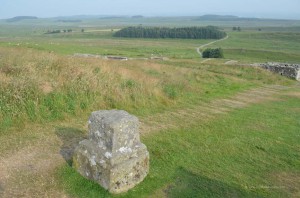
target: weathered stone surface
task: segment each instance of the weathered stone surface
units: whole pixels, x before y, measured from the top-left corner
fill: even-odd
[[[115,110],[105,111],[97,111],[92,113],[89,119],[89,138],[80,142],[74,153],[73,160],[74,167],[77,169],[80,174],[89,179],[94,180],[112,193],[118,193],[125,192],[139,183],[145,178],[149,170],[149,154],[145,145],[140,142],[139,132],[138,128],[139,124],[137,117],[131,115],[124,111]]]
[[[276,73],[280,74],[280,75],[295,79],[299,81],[300,81],[300,65],[298,64],[293,64],[268,62],[269,63],[260,64],[259,66],[263,68],[273,72]]]

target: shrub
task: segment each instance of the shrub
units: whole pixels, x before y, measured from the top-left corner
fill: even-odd
[[[213,49],[209,48],[208,48],[204,50],[202,54],[202,57],[205,58],[224,58],[223,50],[220,48]]]

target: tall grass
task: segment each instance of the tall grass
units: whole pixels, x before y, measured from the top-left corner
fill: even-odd
[[[180,64],[173,62],[160,63],[153,61],[113,61],[91,58],[79,58],[62,56],[30,49],[10,48],[0,48],[0,109],[0,129],[6,129],[12,126],[22,126],[29,122],[44,122],[63,119],[69,116],[85,116],[96,109],[109,109],[113,108],[124,109],[137,115],[144,115],[162,111],[167,108],[172,108],[195,103],[200,100],[211,99],[229,94],[263,83],[274,82],[276,78],[272,74],[253,68],[202,65],[196,62]],[[289,82],[282,77],[281,82]]]
[[[1,115],[0,120],[2,129],[8,127],[14,124],[21,124],[29,121],[36,122],[41,122],[51,120],[63,119],[67,115],[78,115],[94,108],[121,108],[125,106],[134,108],[138,106],[142,106],[146,101],[153,100],[157,97],[168,98],[161,93],[154,95],[150,87],[152,85],[151,81],[147,86],[138,86],[138,82],[133,79],[127,79],[116,71],[117,63],[98,60],[94,60],[76,59],[58,56],[46,53],[37,53],[31,50],[14,49],[6,50],[1,48],[1,55],[2,55],[0,72],[1,76],[0,99]]]

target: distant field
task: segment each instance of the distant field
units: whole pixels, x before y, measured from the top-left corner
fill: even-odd
[[[198,59],[199,57],[195,49],[201,45],[210,42],[210,40],[168,39],[121,39],[113,38],[110,32],[98,30],[94,30],[94,32],[78,33],[78,32],[55,35],[40,35],[35,37],[23,38],[0,38],[0,46],[15,46],[23,48],[30,48],[62,54],[71,55],[75,53],[85,53],[105,55],[118,55],[132,57],[140,57],[163,56],[175,59]],[[243,32],[228,32],[229,36],[228,40],[216,44],[211,47],[222,47],[225,51],[225,58],[246,62],[264,62],[268,61],[291,62],[300,62],[300,46],[296,44],[300,39],[300,33],[275,32],[273,33],[247,31]]]
[[[145,18],[141,19],[115,18],[108,18],[106,19],[96,19],[84,20],[78,23],[62,22],[57,22],[57,20],[43,19],[34,20],[34,25],[30,21],[25,21],[13,23],[0,22],[0,46],[15,46],[23,48],[30,48],[67,55],[71,55],[75,53],[84,53],[104,55],[116,55],[140,58],[155,56],[162,56],[174,59],[200,59],[194,48],[209,42],[211,40],[170,39],[131,39],[117,38],[111,37],[113,33],[122,27],[129,25],[169,26],[172,24],[177,27],[192,25],[200,26],[211,25],[219,25],[229,34],[229,39],[211,46],[224,48],[224,54],[226,59],[248,63],[272,61],[289,62],[293,63],[300,62],[300,45],[298,45],[300,38],[299,30],[300,26],[300,21],[269,20],[253,21],[221,21],[200,21],[195,18]],[[73,33],[64,33],[47,35],[43,34],[49,30],[55,30],[57,29],[72,29]],[[232,32],[232,26],[240,26],[243,32]],[[80,31],[84,29],[83,33]]]
[[[248,31],[247,30],[240,32],[229,32],[230,39],[217,44],[218,47],[224,48],[226,56],[226,58],[249,62],[254,61],[267,61],[290,62],[300,62],[300,45],[296,44],[300,42],[300,33],[296,32],[270,32]]]
[[[195,48],[199,45],[203,44],[208,41],[206,40],[191,41],[169,40],[131,39],[126,39],[100,38],[95,39],[96,35],[88,35],[83,38],[75,38],[78,37],[84,37],[81,35],[75,35],[74,38],[71,35],[70,38],[46,38],[46,43],[44,39],[27,40],[27,42],[23,42],[19,40],[12,40],[12,42],[5,42],[0,43],[1,46],[17,46],[23,48],[31,48],[44,51],[59,53],[59,54],[72,55],[75,53],[84,53],[104,55],[118,55],[132,57],[138,57],[165,56],[171,58],[195,58],[199,57],[196,52]],[[88,39],[88,37],[93,37],[92,39]]]

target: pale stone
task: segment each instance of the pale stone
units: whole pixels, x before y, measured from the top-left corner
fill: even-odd
[[[149,172],[149,154],[145,145],[140,142],[139,132],[138,128],[139,124],[138,118],[123,111],[115,110],[105,111],[92,112],[89,121],[89,134],[88,139],[80,142],[74,153],[73,160],[74,167],[77,169],[80,174],[89,179],[94,180],[112,193],[118,193],[125,192],[132,188],[143,180]]]

